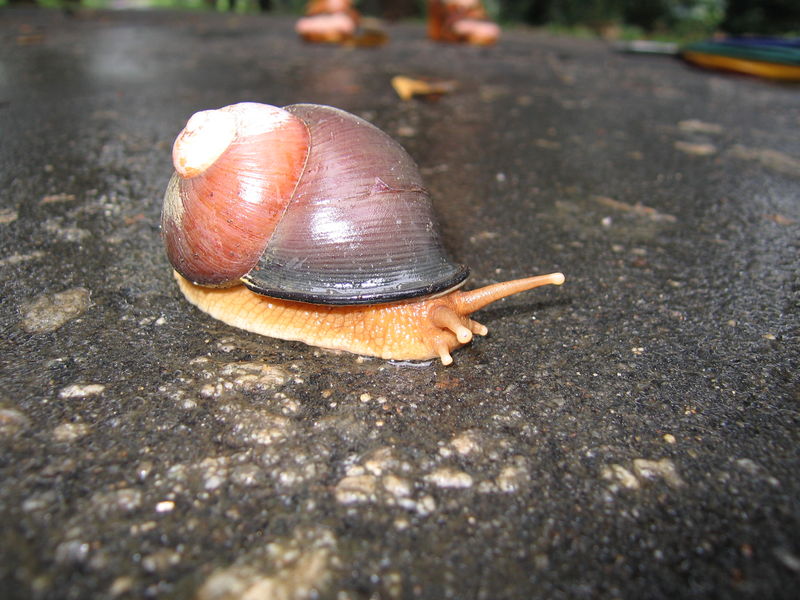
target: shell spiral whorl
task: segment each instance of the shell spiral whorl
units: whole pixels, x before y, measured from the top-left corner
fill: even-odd
[[[309,136],[304,123],[286,111],[272,106],[250,103],[243,103],[211,111],[204,111],[193,116],[179,135],[173,147],[173,161],[176,171],[168,184],[162,216],[162,230],[169,258],[176,270],[189,280],[200,285],[224,287],[235,284],[256,265],[278,221],[285,210],[300,177],[308,154]]]

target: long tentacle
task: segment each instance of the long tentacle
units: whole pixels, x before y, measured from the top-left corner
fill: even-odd
[[[466,292],[455,292],[453,299],[457,312],[461,315],[468,315],[502,298],[537,287],[547,285],[561,285],[564,281],[564,275],[560,273],[552,273],[550,274],[503,282]]]

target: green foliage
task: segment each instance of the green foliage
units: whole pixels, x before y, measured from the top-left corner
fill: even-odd
[[[724,17],[725,0],[507,0],[503,0],[501,8],[501,16],[507,20],[564,27],[588,26],[593,27],[603,24],[616,23],[621,26],[631,26],[640,28],[645,31],[701,29],[712,32]]]
[[[732,33],[779,34],[800,30],[800,0],[483,0],[490,17],[505,23],[522,22],[534,25],[547,25],[551,28],[574,33],[582,31],[593,32],[612,25],[620,30],[623,37],[642,34],[652,37],[695,38],[707,36],[720,29]],[[168,8],[175,9],[259,12],[258,0],[140,0],[139,7]],[[49,8],[71,7],[80,6],[99,9],[114,8],[115,0],[0,0],[0,6],[15,5],[37,5]],[[271,0],[272,12],[286,14],[302,14],[309,0]],[[355,0],[367,14],[380,15],[392,0]],[[405,0],[405,14],[412,10],[420,17],[425,14],[425,0]]]
[[[800,1],[796,0],[728,0],[726,15],[722,23],[723,30],[738,34],[748,33],[771,34],[782,34],[800,30]]]

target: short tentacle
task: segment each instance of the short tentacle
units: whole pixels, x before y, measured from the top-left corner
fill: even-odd
[[[473,334],[482,336],[486,336],[488,333],[488,328],[482,324],[469,318],[469,326]]]
[[[462,346],[455,337],[449,330],[430,325],[421,331],[423,341],[430,349],[433,356],[438,356],[444,365],[451,365],[453,361],[450,351]]]
[[[461,344],[465,344],[471,341],[473,332],[463,324],[461,318],[450,306],[440,305],[433,308],[430,313],[431,322],[436,326],[441,328],[451,330]]]

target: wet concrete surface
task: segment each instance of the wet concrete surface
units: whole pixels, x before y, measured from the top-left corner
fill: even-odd
[[[798,454],[798,233],[800,229],[800,96],[796,87],[694,70],[673,59],[614,54],[604,43],[509,30],[497,48],[446,47],[427,42],[421,23],[391,26],[389,44],[378,49],[305,46],[293,37],[290,19],[166,13],[96,13],[67,18],[56,12],[1,12],[0,57],[0,266],[3,270],[0,415],[2,528],[0,571],[3,598],[555,598],[794,597],[800,574],[800,458]],[[561,269],[566,285],[515,296],[477,315],[491,333],[454,354],[455,364],[401,364],[330,352],[234,330],[197,312],[178,293],[159,240],[160,201],[169,176],[171,143],[191,112],[241,101],[327,103],[364,116],[400,140],[422,167],[453,256],[472,267],[472,285]],[[388,83],[397,74],[457,81],[457,90],[436,100],[400,101]]]

